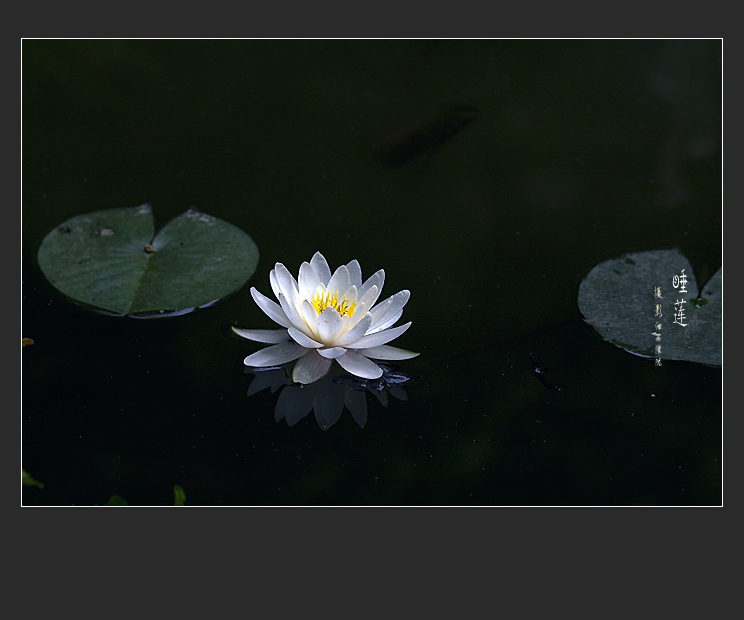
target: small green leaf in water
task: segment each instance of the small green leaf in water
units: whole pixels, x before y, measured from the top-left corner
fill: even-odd
[[[707,283],[701,297],[690,263],[678,249],[632,253],[602,262],[593,268],[582,281],[579,288],[578,305],[587,322],[606,340],[632,353],[645,357],[657,357],[664,360],[681,360],[721,366],[722,360],[722,272],[720,268]],[[687,293],[681,293],[673,285],[673,276],[681,274],[683,269],[687,277]],[[679,307],[685,312],[684,327],[674,320]],[[653,295],[655,287],[659,287],[662,297],[656,300]],[[661,317],[655,317],[656,304],[660,304]],[[681,305],[674,305],[680,301],[686,301]],[[656,324],[662,325],[657,332]]]
[[[26,470],[22,468],[22,486],[34,486],[40,488],[44,487],[43,483],[41,483],[34,479]]]
[[[174,493],[174,506],[184,506],[186,497],[184,489],[181,485],[176,484],[173,489]]]
[[[192,208],[171,221],[154,237],[154,223],[150,206],[146,204],[138,207],[105,210],[75,216],[55,228],[44,238],[38,253],[39,267],[52,285],[70,298],[94,308],[119,315],[143,315],[164,316],[184,313],[210,304],[241,288],[254,272],[258,261],[259,252],[254,242],[245,232],[231,224]]]
[[[118,495],[112,495],[109,499],[104,506],[128,506],[128,504],[124,498]]]

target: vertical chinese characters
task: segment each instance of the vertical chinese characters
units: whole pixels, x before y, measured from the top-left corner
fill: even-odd
[[[684,323],[685,317],[683,305],[686,303],[684,299],[677,299],[675,303],[675,310],[673,323],[684,327],[688,324]],[[687,292],[686,286],[687,280],[684,269],[683,268],[680,275],[674,275],[672,281],[673,287],[680,290],[678,292],[682,293]]]
[[[654,348],[655,354],[655,366],[661,366],[661,344],[657,344],[661,342],[661,323],[657,321],[655,324],[655,331],[651,333],[655,337],[656,344]],[[662,299],[661,291],[659,286],[655,286],[653,296],[654,300],[658,300]],[[655,318],[662,318],[661,303],[655,303]]]

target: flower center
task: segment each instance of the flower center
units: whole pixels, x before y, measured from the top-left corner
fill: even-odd
[[[330,291],[325,293],[316,292],[313,297],[311,302],[313,306],[319,314],[329,307],[333,308],[342,316],[352,317],[355,311],[356,305],[356,301],[350,302],[344,294],[343,299],[339,301],[337,292],[331,295]]]

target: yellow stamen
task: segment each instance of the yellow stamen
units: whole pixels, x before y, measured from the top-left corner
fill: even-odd
[[[327,307],[333,307],[342,316],[352,317],[356,308],[356,301],[350,302],[345,295],[339,303],[338,292],[331,295],[330,291],[325,293],[316,292],[311,301],[312,305],[320,315]]]

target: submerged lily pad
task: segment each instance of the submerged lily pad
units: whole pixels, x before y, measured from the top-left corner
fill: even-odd
[[[208,305],[239,289],[255,271],[259,254],[257,246],[245,232],[231,224],[192,208],[171,221],[154,236],[154,224],[150,204],[137,207],[112,209],[78,215],[64,222],[45,237],[38,252],[38,264],[48,281],[57,289],[74,300],[101,310],[120,315],[169,315],[182,313]]]
[[[587,322],[606,340],[636,355],[667,360],[681,360],[721,366],[722,362],[722,272],[720,268],[700,293],[691,265],[679,249],[630,253],[603,262],[594,267],[579,286],[578,305]],[[674,277],[680,278],[684,271],[686,278],[686,292],[681,292],[682,286]],[[654,297],[656,286],[662,298]],[[657,316],[657,303],[661,314]]]

